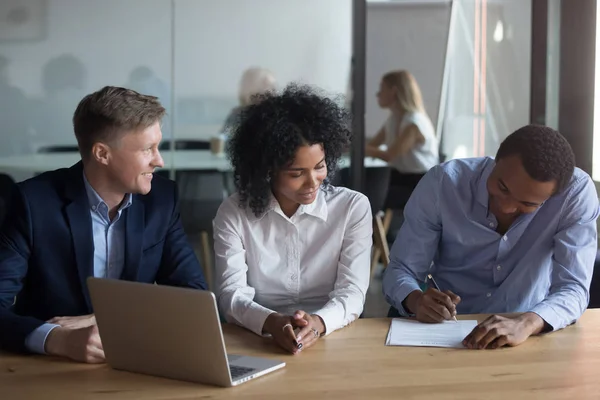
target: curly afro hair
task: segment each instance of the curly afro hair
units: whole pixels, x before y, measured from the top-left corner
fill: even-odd
[[[280,169],[293,162],[297,149],[304,145],[322,144],[329,175],[323,183],[326,187],[337,169],[337,165],[343,153],[349,146],[351,138],[350,113],[332,99],[320,94],[316,89],[303,85],[289,84],[280,95],[272,91],[255,96],[252,104],[243,108],[227,125],[230,135],[227,144],[226,151],[232,165],[235,184],[242,207],[249,207],[256,216],[262,215],[268,206],[271,194],[271,179],[275,177]]]
[[[575,157],[570,145],[564,137],[554,129],[540,125],[526,125],[510,135],[501,143],[496,156],[497,160],[511,156],[519,156],[526,172],[533,179],[540,182],[556,181],[555,193],[561,192],[568,184],[572,177],[575,167]]]

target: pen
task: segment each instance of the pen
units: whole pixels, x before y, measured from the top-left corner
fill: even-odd
[[[440,287],[439,287],[431,274],[428,274],[427,277],[429,279],[432,281],[436,289],[441,292],[441,291]],[[454,321],[458,322],[456,316],[453,316]]]

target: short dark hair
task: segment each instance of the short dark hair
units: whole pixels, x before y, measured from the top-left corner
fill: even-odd
[[[289,84],[281,94],[269,92],[255,96],[252,104],[241,109],[238,115],[230,121],[227,127],[230,133],[227,145],[227,153],[233,167],[234,179],[242,207],[249,206],[256,216],[263,214],[269,203],[271,190],[270,181],[280,169],[293,161],[296,151],[301,145],[323,144],[328,173],[328,177],[324,182],[325,187],[337,169],[337,165],[344,151],[350,145],[351,133],[350,114],[341,103],[318,93],[316,89],[305,85]]]
[[[540,182],[556,181],[555,194],[561,191],[570,183],[575,167],[575,156],[569,143],[559,132],[549,127],[540,125],[526,125],[508,136],[501,144],[497,152],[496,160],[512,156],[519,156],[526,172],[533,179]]]
[[[144,129],[160,121],[165,114],[165,109],[160,103],[157,97],[141,94],[133,90],[120,87],[106,86],[100,90],[84,97],[78,105],[73,117],[74,131],[82,158],[86,160],[90,155],[93,145],[98,142],[112,142],[119,139],[127,132],[140,129]]]

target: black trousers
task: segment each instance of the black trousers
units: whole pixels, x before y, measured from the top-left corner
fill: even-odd
[[[421,179],[426,174],[408,174],[402,173],[392,168],[390,175],[389,187],[384,209],[385,208],[396,209],[403,209],[413,191]]]

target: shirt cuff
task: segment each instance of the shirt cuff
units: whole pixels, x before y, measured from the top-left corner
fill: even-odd
[[[252,302],[244,313],[243,316],[244,326],[258,335],[263,336],[263,327],[265,322],[269,315],[275,312],[255,302]]]
[[[406,317],[414,315],[404,308],[402,304],[409,294],[416,290],[422,290],[418,283],[416,281],[412,282],[408,282],[398,286],[396,288],[390,295],[385,294],[386,301],[398,310],[398,312],[401,316]]]
[[[325,328],[325,332],[320,332],[324,337],[339,329],[343,326],[343,318],[344,317],[340,318],[340,314],[344,312],[332,307],[328,308],[323,308],[313,313],[315,315],[319,316],[323,321]]]
[[[552,307],[544,303],[540,303],[531,309],[530,311],[538,315],[551,327],[550,331],[554,331],[564,328],[561,325],[559,318],[556,313],[552,308]]]
[[[45,344],[48,334],[55,328],[60,326],[60,325],[45,323],[37,328],[28,335],[25,340],[25,346],[30,352],[40,354],[46,354],[45,349]]]

